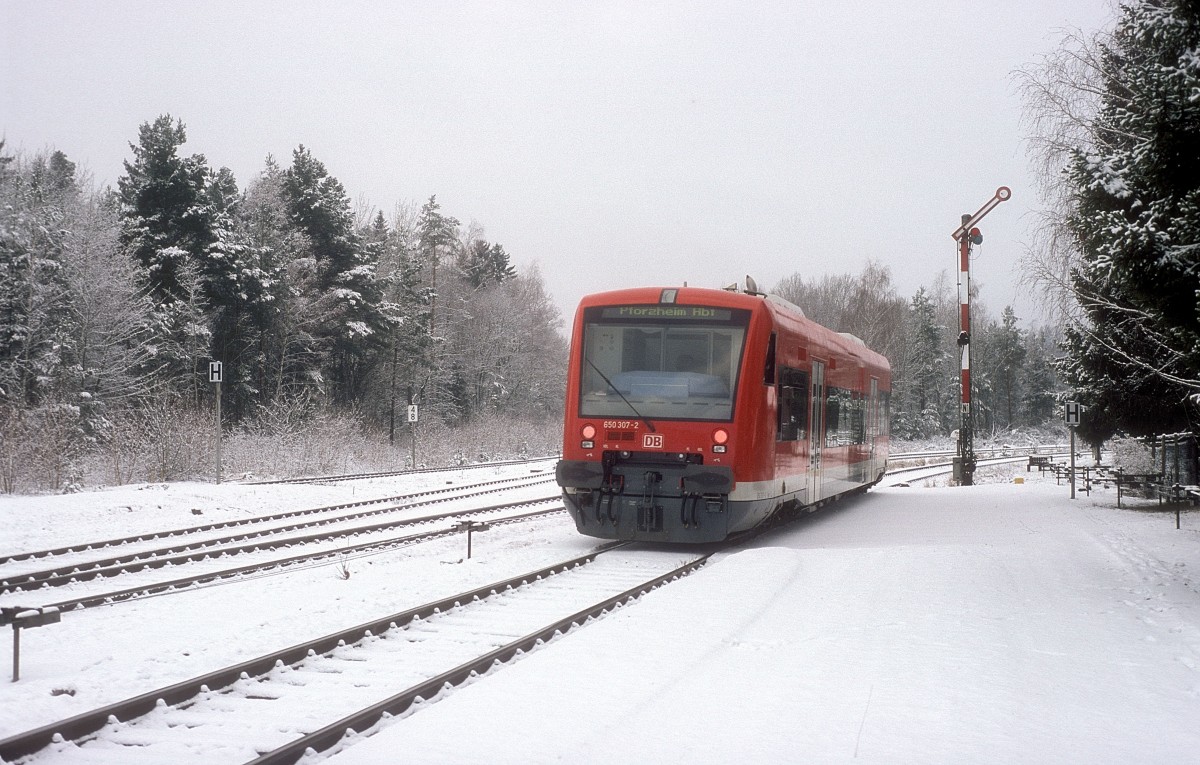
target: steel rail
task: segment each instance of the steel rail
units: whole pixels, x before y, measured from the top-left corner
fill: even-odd
[[[627,542],[602,546],[584,555],[380,618],[151,691],[21,733],[0,740],[0,760],[9,761],[33,754],[58,741],[80,741],[102,729],[111,720],[125,722],[152,712],[159,704],[178,705],[205,692],[227,687],[241,679],[266,675],[279,663],[292,665],[312,655],[324,655],[342,646],[356,643],[364,639],[459,606],[537,581],[592,562],[601,554],[627,545]]]
[[[953,472],[953,463],[944,462],[935,464],[891,469],[885,473],[884,480],[893,479],[902,480],[922,480]],[[979,462],[979,467],[985,467],[1018,462],[1026,460],[1028,455],[990,458]],[[902,475],[908,473],[919,473],[925,471],[929,471],[927,475],[921,475],[911,479],[902,479]]]
[[[1003,447],[994,447],[975,449],[976,454],[989,453],[996,457],[996,452],[1011,452],[1012,454],[999,456],[1024,456],[1030,454],[1042,454],[1048,452],[1064,452],[1068,450],[1066,445],[1037,445],[1039,446]],[[919,452],[897,453],[889,453],[889,460],[896,461],[904,461],[916,459],[944,457],[952,457],[958,453],[954,448],[946,450],[932,450]]]
[[[299,529],[314,528],[461,499],[470,499],[506,489],[502,487],[451,497],[444,497],[396,507],[389,507],[280,527],[274,527],[220,538],[199,540],[177,546],[133,552],[118,557],[68,564],[60,568],[16,574],[0,580],[0,595],[63,585],[102,577],[191,562],[222,554],[233,555],[274,549],[280,546],[351,536],[387,528],[410,526],[465,514],[473,514],[490,508],[453,512],[374,524],[339,530],[262,541],[243,545],[222,546],[241,541],[276,536]],[[534,499],[548,500],[558,497],[557,493]],[[553,479],[542,479],[531,483],[548,482]],[[511,505],[496,505],[497,510]]]
[[[150,532],[126,537],[82,543],[51,549],[0,555],[0,564],[4,564],[114,547],[140,542],[236,527],[259,523],[264,523],[390,502],[399,502],[458,491],[524,481],[531,483],[552,481],[552,476],[518,476],[481,482],[455,487],[444,487],[379,498],[364,499],[351,502],[239,519],[234,519],[188,527]]]
[[[448,687],[459,686],[476,676],[485,674],[498,664],[505,664],[522,654],[571,631],[576,628],[669,582],[690,574],[706,564],[712,553],[707,553],[692,561],[553,623],[400,692],[389,698],[363,709],[252,760],[248,765],[293,765],[310,751],[321,753],[337,747],[345,736],[366,733],[387,717],[403,714],[419,699],[431,700]]]
[[[58,573],[30,583],[31,587],[12,586],[4,593],[9,593],[63,586],[68,584],[141,571],[197,562],[216,557],[230,556],[258,552],[270,552],[279,548],[356,536],[382,530],[424,525],[442,520],[499,511],[531,504],[558,500],[560,496],[556,494],[516,502],[444,513],[399,521],[390,521],[334,531],[329,531],[257,542],[251,544],[211,549],[204,549],[189,553],[130,562],[80,572]]]
[[[456,466],[449,466],[369,473],[351,474],[336,474],[324,476],[319,476],[240,482],[244,485],[290,484],[336,482],[354,480],[434,473],[529,464],[557,459],[556,455],[524,460],[515,460],[499,461]]]
[[[316,551],[257,563],[164,581],[160,581],[115,591],[94,594],[40,606],[44,609],[56,608],[61,612],[65,612],[121,602],[143,596],[156,595],[196,585],[207,584],[244,575],[285,568],[299,563],[313,563],[321,560],[377,550],[408,546],[461,533],[457,528],[446,528],[362,543],[332,550]],[[491,520],[490,525],[505,525],[533,520],[566,511],[561,505],[552,508]],[[520,503],[511,503],[513,507],[551,500],[539,500]],[[477,511],[462,511],[463,515],[489,511],[495,507]]]

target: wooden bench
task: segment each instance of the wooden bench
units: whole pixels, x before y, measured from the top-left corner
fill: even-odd
[[[1027,473],[1034,467],[1037,467],[1040,473],[1051,467],[1051,457],[1046,455],[1028,455]]]
[[[1164,502],[1182,503],[1189,500],[1193,505],[1200,505],[1200,486],[1196,486],[1182,485],[1177,483],[1170,485],[1161,485],[1159,488],[1159,494],[1160,504]]]
[[[1102,475],[1097,476],[1095,481],[1115,484],[1117,492],[1118,507],[1122,507],[1122,493],[1131,489],[1149,489],[1157,492],[1162,482],[1162,474],[1154,473],[1126,473],[1119,468],[1112,471],[1107,471]]]

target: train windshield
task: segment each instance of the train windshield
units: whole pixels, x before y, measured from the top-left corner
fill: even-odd
[[[731,421],[738,375],[749,317],[747,310],[671,305],[597,307],[586,310],[581,368],[580,416]]]

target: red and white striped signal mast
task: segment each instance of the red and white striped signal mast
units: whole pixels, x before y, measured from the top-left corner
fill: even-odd
[[[958,454],[954,459],[954,480],[963,485],[972,485],[976,463],[973,442],[973,420],[971,403],[970,350],[970,295],[969,266],[971,247],[982,243],[982,235],[976,224],[1000,203],[1008,200],[1011,196],[1011,190],[1003,185],[974,215],[963,214],[961,226],[953,232],[952,237],[958,242],[959,262],[958,294],[960,306],[960,332],[957,343],[961,350],[961,423],[959,433]]]

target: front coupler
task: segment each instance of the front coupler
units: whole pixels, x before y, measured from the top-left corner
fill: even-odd
[[[725,539],[729,527],[728,496],[734,485],[732,469],[722,466],[705,466],[701,455],[678,453],[605,452],[601,461],[560,461],[556,468],[556,478],[564,490],[565,504],[581,533],[607,538],[630,540],[704,542]]]

